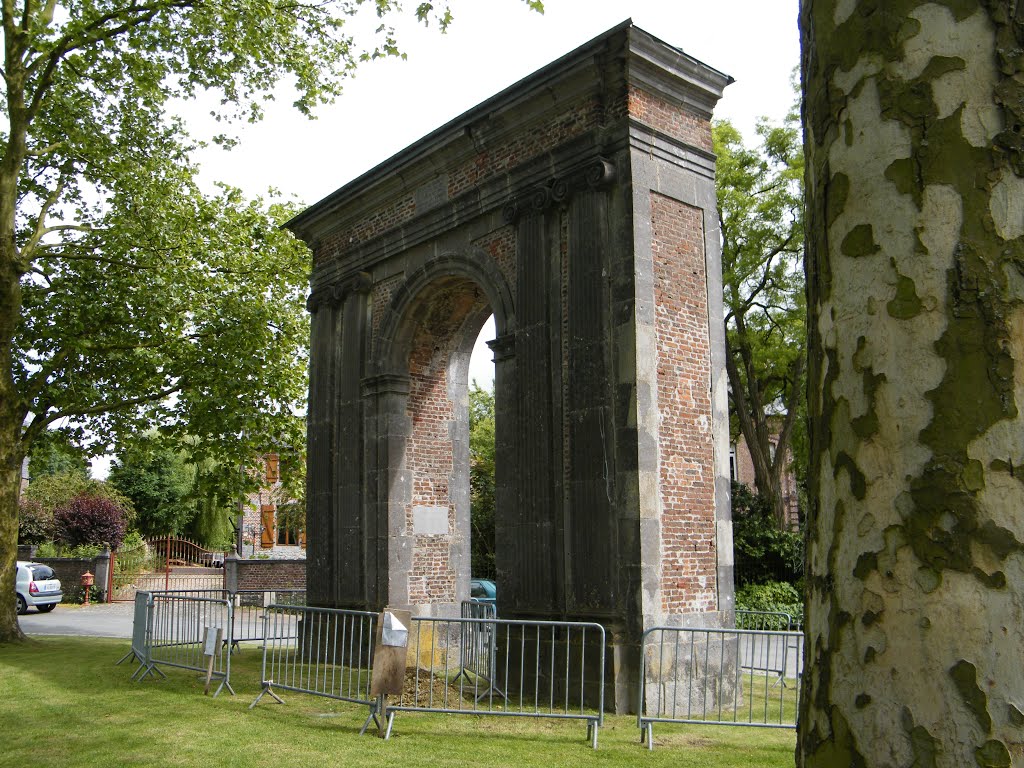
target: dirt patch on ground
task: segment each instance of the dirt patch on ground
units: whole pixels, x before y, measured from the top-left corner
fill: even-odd
[[[477,691],[472,680],[461,677],[454,682],[422,668],[416,669],[411,668],[406,670],[403,692],[400,705],[405,706],[426,706],[450,708],[463,708],[473,704],[476,693],[487,689],[484,683]]]
[[[661,746],[678,747],[709,748],[715,746],[716,742],[710,739],[696,735],[679,732],[671,733],[663,730],[655,734],[655,746]],[[655,724],[656,730],[659,724]]]

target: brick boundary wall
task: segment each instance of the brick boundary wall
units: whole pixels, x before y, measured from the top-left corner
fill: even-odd
[[[306,562],[302,560],[268,560],[255,559],[251,560],[237,560],[237,590],[306,589]]]

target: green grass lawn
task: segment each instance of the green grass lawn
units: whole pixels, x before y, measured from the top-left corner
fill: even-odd
[[[771,768],[794,765],[795,733],[790,730],[655,724],[655,751],[641,747],[634,717],[606,716],[597,751],[590,750],[584,722],[558,722],[492,717],[397,713],[392,737],[387,743],[372,735],[358,736],[367,709],[317,697],[283,691],[284,706],[266,696],[253,711],[247,708],[259,692],[260,650],[248,647],[232,658],[232,685],[238,695],[202,696],[203,682],[195,672],[167,668],[167,679],[129,680],[136,665],[113,666],[128,650],[127,640],[51,637],[0,647],[0,721],[3,733],[0,766],[45,768],[143,766],[207,768],[211,766],[393,766],[397,768],[457,766],[503,766],[556,768],[562,766],[632,765],[715,768]]]

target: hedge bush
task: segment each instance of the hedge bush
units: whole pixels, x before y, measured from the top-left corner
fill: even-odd
[[[54,523],[57,541],[72,547],[84,545],[118,548],[126,534],[128,513],[123,506],[110,499],[92,495],[80,495],[71,499],[67,505],[58,507],[54,512]]]
[[[37,545],[52,539],[54,531],[53,513],[46,509],[42,503],[23,497],[19,501],[18,536],[18,544]]]
[[[803,609],[803,603],[801,595],[795,586],[787,582],[777,582],[773,581],[759,584],[748,584],[736,589],[736,609],[741,610],[789,614],[794,622],[798,625],[802,623]]]

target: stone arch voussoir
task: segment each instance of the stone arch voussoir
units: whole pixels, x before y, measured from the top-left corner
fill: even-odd
[[[495,318],[496,331],[499,337],[508,333],[514,328],[515,320],[512,291],[502,271],[490,256],[479,248],[463,252],[448,253],[430,260],[412,272],[405,281],[395,292],[385,312],[374,348],[375,370],[380,374],[397,372],[401,370],[409,336],[416,322],[412,310],[432,283],[445,278],[460,277],[473,281],[484,292]]]

